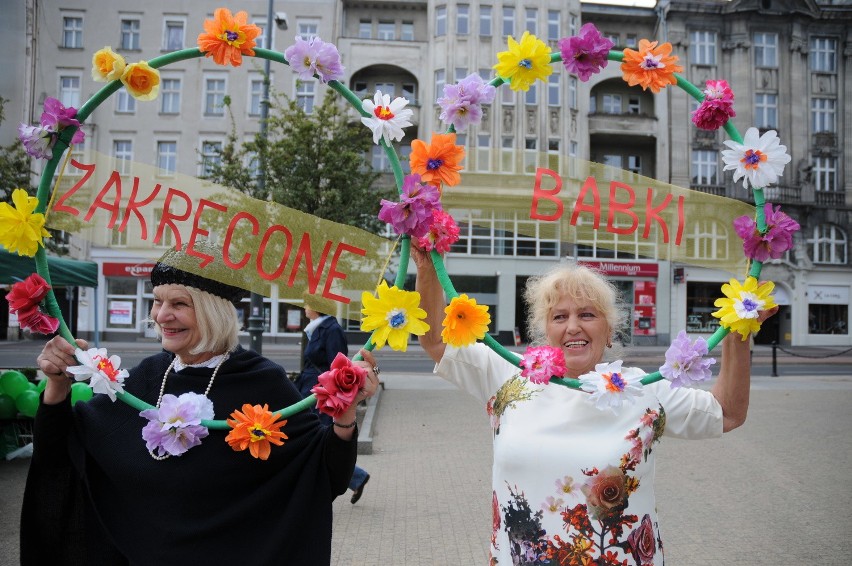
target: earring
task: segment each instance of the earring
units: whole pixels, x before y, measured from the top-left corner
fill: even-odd
[[[612,343],[608,342],[607,344],[607,348],[612,348]]]

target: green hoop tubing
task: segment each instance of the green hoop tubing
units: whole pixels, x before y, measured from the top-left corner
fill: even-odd
[[[50,196],[54,174],[62,155],[70,145],[70,141],[77,128],[67,127],[61,131],[53,150],[53,155],[44,168],[37,191],[38,204],[34,213],[44,213]],[[76,342],[61,313],[52,288],[45,248],[40,246],[35,255],[36,271],[51,287],[45,299],[45,305],[49,314],[60,320],[59,334],[75,347]],[[82,125],[91,112],[122,86],[121,80],[114,80],[100,89],[79,109],[76,118]],[[206,55],[197,48],[189,48],[160,56],[148,61],[149,66],[156,69],[182,61],[202,57]],[[440,255],[433,249],[431,256],[440,283],[447,296],[452,299],[459,295],[452,283]],[[402,236],[400,248],[400,266],[394,281],[395,286],[403,288],[410,258],[410,236]],[[401,195],[404,174],[396,151],[383,138],[379,141],[388,156],[398,191]],[[347,87],[335,79],[326,83],[365,117],[371,116],[363,109],[362,101]],[[310,395],[299,402],[274,412],[282,419],[315,406],[316,395]],[[487,334],[481,341],[518,368],[520,359],[515,354]],[[762,188],[754,188],[757,228],[762,233],[766,231],[764,208],[765,201]],[[119,400],[141,411],[155,408],[146,402],[127,392],[115,394]],[[678,86],[700,102],[705,98],[700,89],[680,75],[675,74]],[[255,48],[255,57],[289,65],[282,53],[262,48]],[[708,350],[712,351],[730,331],[720,326],[708,340]],[[578,379],[553,377],[550,382],[572,388],[579,389],[581,383]],[[210,429],[226,430],[230,428],[225,420],[202,420],[201,424]],[[730,120],[723,127],[734,141],[742,143],[742,138]],[[663,379],[661,372],[657,371],[642,378],[641,383],[646,385]],[[759,279],[762,262],[752,261],[748,275]],[[624,54],[618,51],[610,51],[607,60],[621,62]],[[488,84],[498,87],[509,82],[501,77],[496,77]],[[563,61],[560,52],[553,52],[551,56],[551,64]],[[370,336],[363,346],[364,350],[371,351],[375,348]],[[455,128],[451,125],[447,131],[453,133]],[[360,360],[360,354],[353,357]]]

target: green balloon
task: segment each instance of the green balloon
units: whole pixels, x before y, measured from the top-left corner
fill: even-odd
[[[71,397],[72,405],[77,403],[79,401],[85,402],[89,400],[93,397],[93,390],[85,383],[80,382],[72,384],[71,389]]]
[[[19,394],[19,395],[15,400],[15,404],[18,411],[28,417],[34,417],[39,405],[39,395],[35,391],[27,390]]]
[[[0,419],[11,419],[16,417],[18,411],[15,404],[15,400],[8,395],[4,394],[0,394]]]
[[[47,379],[41,379],[36,386],[36,390],[39,394],[43,392],[44,391],[49,380]]]
[[[0,374],[0,391],[8,395],[13,399],[16,399],[23,391],[27,390],[29,381],[22,373],[14,370],[9,370]]]

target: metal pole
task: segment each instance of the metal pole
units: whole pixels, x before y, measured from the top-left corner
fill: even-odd
[[[260,163],[257,181],[258,197],[264,198],[265,186],[265,160],[261,156],[265,150],[265,143],[267,135],[267,125],[270,81],[270,59],[264,59],[264,73],[262,95],[260,103],[260,128],[258,136],[261,142]],[[262,340],[265,322],[263,296],[253,292],[250,297],[250,315],[248,319],[248,330],[250,337],[250,349],[260,354],[262,353]],[[268,0],[268,5],[265,36],[265,49],[272,50],[273,0]]]
[[[771,377],[778,377],[777,366],[777,348],[778,342],[773,340],[772,345],[772,368]]]

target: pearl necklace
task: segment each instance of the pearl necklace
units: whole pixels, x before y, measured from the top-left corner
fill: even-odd
[[[159,410],[163,397],[167,379],[178,358],[176,355],[167,368],[164,374],[163,379],[155,407]],[[204,398],[208,396],[219,370],[224,363],[230,356],[230,352],[226,352],[222,357],[215,367],[209,382],[203,394]],[[166,459],[170,456],[169,452],[161,456],[156,455],[153,450],[149,450],[149,454],[156,460],[161,461]]]

